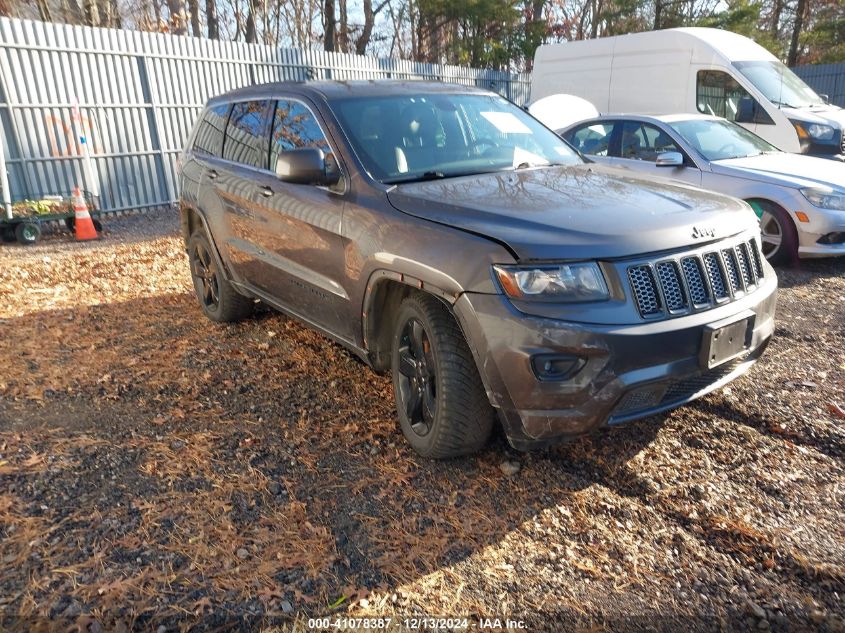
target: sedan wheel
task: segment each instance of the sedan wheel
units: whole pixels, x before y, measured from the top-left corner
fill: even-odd
[[[755,203],[754,208],[758,210],[761,235],[762,254],[771,264],[789,264],[794,262],[798,255],[798,239],[796,227],[789,215],[781,208],[771,203]]]
[[[783,231],[781,226],[776,217],[768,211],[764,211],[760,219],[761,236],[763,255],[768,259],[776,257],[783,242]]]

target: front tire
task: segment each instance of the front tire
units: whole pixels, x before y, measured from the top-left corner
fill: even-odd
[[[192,278],[196,296],[202,310],[209,319],[216,322],[234,322],[242,320],[251,315],[254,309],[254,300],[238,293],[226,278],[214,255],[213,247],[202,229],[193,233],[187,242],[187,248]]]
[[[473,453],[483,448],[490,436],[496,415],[487,397],[474,360],[458,324],[445,306],[435,298],[424,294],[414,294],[405,299],[399,309],[392,345],[392,373],[398,416],[403,434],[414,449],[424,457],[442,459]]]
[[[798,258],[798,238],[795,226],[788,213],[778,206],[768,203],[757,203],[761,211],[760,220],[762,252],[768,261],[774,265],[790,264],[796,262]]]

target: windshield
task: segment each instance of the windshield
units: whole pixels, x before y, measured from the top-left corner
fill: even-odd
[[[734,66],[769,100],[777,105],[796,108],[806,107],[816,105],[823,105],[822,99],[801,79],[780,61],[755,61],[751,62],[734,62]]]
[[[708,160],[713,161],[726,159],[756,156],[764,153],[779,152],[776,147],[737,124],[724,120],[702,119],[672,122],[668,124]]]
[[[358,156],[372,177],[384,183],[395,183],[556,164],[574,164],[583,162],[576,152],[557,136],[525,112],[501,97],[481,94],[419,94],[390,96],[351,98],[333,101],[332,106]]]

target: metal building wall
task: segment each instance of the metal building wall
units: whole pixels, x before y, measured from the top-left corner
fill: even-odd
[[[245,85],[282,80],[380,78],[431,79],[492,88],[521,105],[529,99],[530,75],[307,50],[284,49],[161,34],[84,27],[5,18],[0,18],[0,126],[12,201],[68,192],[74,184],[83,184],[82,150],[72,118],[73,103],[78,100],[83,128],[100,185],[100,207],[104,212],[161,205],[174,201],[178,195],[174,164],[206,98]]]
[[[831,103],[845,108],[845,62],[841,63],[810,65],[794,67],[793,71],[818,93],[828,95]]]

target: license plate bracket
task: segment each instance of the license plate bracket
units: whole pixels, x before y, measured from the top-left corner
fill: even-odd
[[[704,327],[703,338],[700,353],[700,363],[703,368],[710,369],[732,360],[746,352],[750,347],[752,337],[755,314],[749,310],[728,319],[710,324]]]

